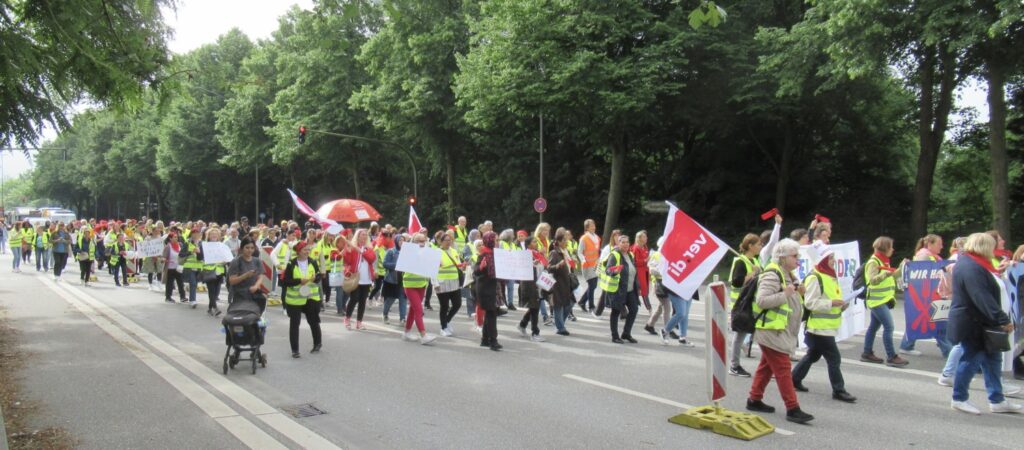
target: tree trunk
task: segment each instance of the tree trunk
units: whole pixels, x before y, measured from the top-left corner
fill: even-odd
[[[620,213],[626,168],[625,166],[627,153],[626,137],[624,135],[612,146],[612,154],[610,182],[602,242],[608,242],[612,230],[617,227]]]
[[[1006,143],[1006,130],[1005,75],[998,62],[990,57],[987,62],[986,80],[988,84],[989,124],[989,145],[992,185],[992,202],[993,224],[995,228],[1006,241],[1010,241],[1010,218],[1008,162]]]
[[[787,117],[784,123],[784,139],[778,174],[776,190],[776,207],[780,212],[784,214],[787,197],[787,190],[791,175],[791,168],[793,156],[795,152],[794,141],[794,127],[792,118]]]
[[[455,206],[454,201],[455,182],[454,157],[449,150],[445,155],[447,193],[446,218],[447,223],[453,223],[453,215]]]
[[[359,175],[356,163],[350,166],[353,183],[354,190],[354,194],[356,199],[361,199],[361,191],[359,181]]]
[[[912,205],[911,228],[913,236],[918,237],[927,235],[928,210],[936,165],[944,136],[952,103],[953,92],[955,88],[956,62],[955,56],[941,43],[942,47],[929,46],[923,49],[922,63],[919,68],[920,85],[919,114],[919,144],[920,150]],[[934,100],[938,83],[938,101]]]
[[[293,191],[297,189],[296,183],[296,179],[294,167],[294,161],[289,169],[289,173],[291,185],[291,188]],[[291,216],[292,220],[296,220],[297,213],[295,205],[293,200],[291,203]]]

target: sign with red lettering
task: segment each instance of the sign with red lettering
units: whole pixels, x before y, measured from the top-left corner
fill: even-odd
[[[659,250],[662,256],[660,263],[664,286],[685,299],[691,298],[694,292],[713,270],[728,250],[729,246],[672,204],[670,208],[664,232],[665,242]]]

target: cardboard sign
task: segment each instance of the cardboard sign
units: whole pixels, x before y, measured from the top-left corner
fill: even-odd
[[[441,250],[429,247],[421,247],[411,243],[402,246],[396,266],[396,270],[406,273],[410,273],[430,278],[436,278],[439,271],[442,254]]]
[[[532,251],[527,250],[512,250],[494,249],[495,275],[497,279],[504,280],[533,281],[534,280]]]

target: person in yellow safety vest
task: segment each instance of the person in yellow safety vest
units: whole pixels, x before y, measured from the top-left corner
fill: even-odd
[[[271,258],[277,271],[283,274],[285,267],[292,258],[292,249],[297,244],[298,238],[298,234],[291,232],[286,232],[285,237],[279,242],[271,253]]]
[[[387,272],[384,266],[384,260],[389,249],[393,245],[392,232],[388,230],[382,230],[378,235],[374,242],[374,251],[376,255],[374,266],[374,284],[368,297],[375,302],[381,299],[381,294],[383,286],[383,281]]]
[[[762,247],[760,238],[756,234],[748,233],[743,239],[739,247],[741,254],[733,259],[729,277],[730,308],[732,307],[739,296],[745,284],[756,278],[761,271],[761,266],[758,256]],[[746,378],[752,376],[740,365],[740,357],[744,345],[751,337],[750,333],[742,332],[736,332],[733,339],[729,374]],[[748,348],[747,357],[751,356]]]
[[[32,254],[35,242],[36,242],[36,234],[34,226],[31,225],[31,223],[26,221],[23,225],[23,234],[24,236],[22,244],[22,258],[23,262],[30,264],[32,263]]]
[[[806,353],[793,369],[792,374],[794,388],[800,392],[809,392],[802,382],[813,364],[823,357],[826,361],[833,399],[849,403],[855,402],[856,398],[847,392],[840,366],[841,362],[841,354],[836,344],[836,336],[841,325],[843,312],[849,306],[843,299],[836,272],[833,251],[828,245],[815,244],[809,253],[815,265],[814,270],[804,278],[805,293],[803,303],[805,309],[806,325],[805,342],[808,348]]]
[[[8,240],[8,245],[12,252],[13,260],[12,271],[15,273],[19,273],[22,260],[22,246],[25,236],[24,232],[22,229],[22,223],[16,221],[9,233]]]
[[[467,218],[464,216],[460,216],[457,221],[457,225],[454,229],[454,246],[456,250],[461,252],[468,242]]]
[[[509,251],[522,250],[517,246],[515,233],[513,229],[505,229],[499,234],[498,241],[498,247],[503,250]],[[514,297],[516,281],[508,280],[502,280],[498,283],[504,283],[505,288],[505,298],[506,306],[509,311],[516,311],[517,309],[513,301]]]
[[[799,265],[799,244],[791,239],[783,239],[777,243],[773,249],[772,261],[759,276],[756,297],[753,309],[756,330],[754,338],[761,350],[761,359],[753,377],[751,389],[747,401],[747,410],[771,413],[776,409],[762,402],[767,384],[774,377],[787,411],[786,420],[797,423],[805,423],[813,420],[813,416],[802,411],[793,384],[791,369],[790,354],[796,348],[802,313],[802,297],[805,291],[804,285],[794,281],[791,274]]]
[[[304,314],[311,331],[313,342],[313,347],[310,353],[318,353],[321,348],[322,339],[319,314],[321,310],[319,295],[321,274],[316,261],[310,258],[311,245],[306,242],[298,242],[294,248],[295,258],[286,265],[282,282],[284,290],[283,297],[286,311],[289,318],[289,340],[293,358],[299,358],[299,327]]]
[[[208,296],[208,314],[215,317],[222,313],[217,304],[219,298],[219,294],[225,277],[226,269],[226,263],[207,263],[203,254],[199,254],[203,259],[202,275],[203,281],[206,284]],[[206,231],[205,242],[222,242],[222,233],[219,228],[211,227]]]
[[[633,343],[637,343],[630,333],[639,308],[639,286],[637,285],[639,278],[636,274],[636,268],[630,248],[629,235],[619,235],[615,249],[611,251],[605,262],[603,270],[599,272],[599,286],[605,294],[606,303],[612,310],[610,317],[610,323],[612,342],[621,344],[624,340]],[[618,326],[618,318],[625,313],[625,323],[620,337]]]
[[[114,240],[107,248],[109,256],[109,264],[113,272],[113,278],[117,287],[128,287],[127,270],[127,252],[129,249],[123,233],[118,233]],[[121,278],[117,278],[120,272]]]
[[[196,294],[201,272],[204,265],[200,256],[202,249],[200,240],[202,236],[199,230],[192,230],[186,243],[183,249],[186,253],[186,257],[182,259],[183,274],[185,282],[189,284],[189,294],[188,298],[191,309],[195,309],[197,306]]]
[[[429,281],[427,277],[409,272],[404,272],[401,277],[404,291],[408,300],[409,309],[402,339],[409,341],[418,340],[411,330],[414,323],[418,330],[420,343],[424,345],[430,345],[437,337],[427,333],[423,321],[423,298]],[[427,235],[420,233],[415,233],[412,238],[412,242],[404,245],[415,245],[421,247],[425,247],[427,243]]]
[[[80,266],[80,285],[88,286],[89,281],[92,274],[92,266],[96,256],[96,243],[94,238],[92,229],[86,226],[80,231],[76,240],[77,250],[76,258],[79,262]]]
[[[454,237],[448,234],[443,234],[439,245],[442,255],[437,278],[437,294],[440,305],[440,315],[441,335],[447,337],[453,336],[453,331],[450,324],[461,307],[461,281],[466,264],[462,261],[457,250],[453,247]]]
[[[894,367],[903,367],[909,363],[896,353],[893,343],[894,324],[891,309],[895,307],[896,282],[902,275],[902,265],[898,268],[893,268],[890,263],[890,259],[893,253],[893,239],[882,235],[873,242],[874,253],[864,266],[865,285],[867,286],[866,303],[871,315],[870,323],[865,335],[864,345],[861,361],[876,363],[883,363],[882,359],[874,355],[873,349],[875,337],[879,328],[883,328],[882,340],[887,356],[885,364]]]
[[[43,225],[39,225],[36,229],[33,245],[35,247],[36,259],[36,270],[47,272],[49,271],[50,256],[50,233],[47,227]]]
[[[321,273],[321,286],[320,295],[322,300],[321,309],[325,308],[327,303],[329,303],[331,298],[331,291],[327,274],[330,258],[330,254],[334,247],[334,235],[330,234],[325,229],[317,242],[314,251],[311,251],[311,256],[317,263]]]
[[[327,266],[326,270],[329,288],[334,289],[336,297],[335,302],[338,315],[344,315],[349,293],[345,292],[341,283],[346,273],[344,259],[344,254],[349,247],[349,242],[344,232],[333,238],[333,247],[330,251],[326,262]],[[331,277],[337,280],[335,285],[331,286]]]
[[[622,233],[620,229],[613,229],[611,233],[608,245],[604,246],[599,256],[599,260],[597,268],[597,272],[599,276],[598,285],[600,287],[600,273],[604,272],[607,266],[606,263],[619,237]],[[605,291],[600,288],[598,294],[601,296],[596,299],[596,307],[590,311],[594,317],[600,317],[603,313],[605,306]]]

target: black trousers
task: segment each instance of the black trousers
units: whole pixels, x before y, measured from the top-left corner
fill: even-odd
[[[432,284],[428,282],[427,290],[426,288],[424,299],[424,309],[432,308],[431,307],[431,303],[430,303],[433,291],[432,290]]]
[[[293,353],[299,353],[299,328],[303,314],[305,315],[307,323],[310,326],[314,347],[321,345],[322,339],[319,314],[321,307],[319,301],[307,300],[305,305],[298,306],[294,305],[285,305],[289,320],[289,340],[291,349]]]
[[[346,317],[351,318],[354,310],[358,305],[357,316],[357,321],[362,321],[364,314],[367,297],[371,286],[369,285],[359,285],[357,289],[350,294],[350,298],[347,300],[346,307]]]
[[[540,330],[539,329],[538,324],[539,308],[529,308],[528,310],[520,322],[519,327],[524,329],[528,323],[531,325],[531,330],[533,335],[539,335]]]
[[[53,255],[54,259],[53,264],[54,275],[58,277],[61,275],[66,265],[68,257],[68,253],[62,253],[54,252]]]
[[[639,307],[639,299],[636,291],[626,292],[626,300],[623,308],[613,309],[610,316],[610,323],[611,333],[613,338],[619,338],[618,325],[618,321],[625,309],[625,321],[621,336],[622,338],[631,337],[631,331],[637,315]]]
[[[377,276],[374,281],[373,287],[369,295],[369,298],[380,298],[381,291],[382,289],[384,276]]]
[[[461,308],[461,292],[458,290],[450,292],[444,293],[439,293],[438,296],[440,304],[440,321],[441,329],[445,329]]]
[[[827,364],[829,379],[834,393],[846,392],[843,376],[840,369],[841,355],[836,343],[834,336],[822,336],[806,332],[805,339],[808,349],[806,355],[793,367],[792,378],[794,383],[801,383],[814,363],[824,357]]]
[[[483,332],[482,330],[483,341],[488,344],[493,344],[497,343],[497,332],[496,328],[497,310],[493,308],[485,310],[483,326]]]
[[[186,293],[185,292],[183,281],[181,273],[174,269],[168,269],[166,272],[167,275],[165,281],[165,299],[170,300],[172,291],[173,283],[176,285],[181,301],[184,302]]]
[[[332,292],[333,288],[329,286],[329,276],[324,273],[321,283],[321,291],[324,295],[324,303],[330,302]]]
[[[218,275],[216,281],[206,283],[209,303],[208,304],[208,310],[214,310],[218,309],[217,302],[221,288],[224,279],[224,275]]]
[[[120,258],[118,262],[112,265],[112,274],[116,285],[121,286],[122,284],[127,285],[127,264],[125,258]],[[120,281],[118,277],[119,272],[121,276]]]
[[[80,267],[80,279],[85,282],[88,282],[89,278],[91,274],[92,266],[92,261],[91,260],[87,261],[79,261]]]

